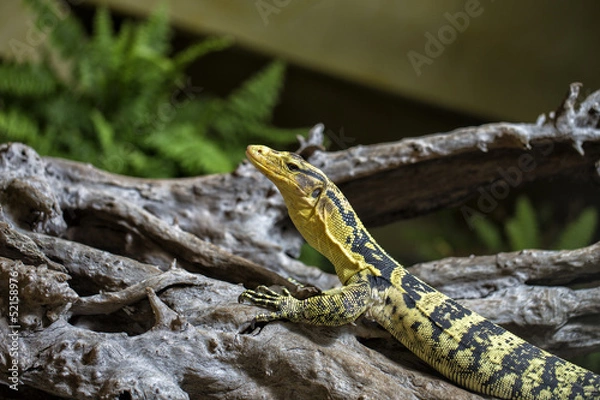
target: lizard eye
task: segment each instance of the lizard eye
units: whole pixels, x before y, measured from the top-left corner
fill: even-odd
[[[314,199],[315,198],[319,197],[322,191],[321,188],[318,188],[314,190],[311,195]]]
[[[299,170],[299,166],[293,163],[287,163],[286,165],[289,171],[290,171],[294,172]]]

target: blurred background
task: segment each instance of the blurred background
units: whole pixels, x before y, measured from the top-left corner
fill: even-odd
[[[144,177],[174,177],[231,171],[242,159],[245,145],[258,142],[292,150],[298,147],[295,137],[317,123],[324,123],[330,151],[446,131],[461,127],[499,121],[535,122],[539,115],[557,109],[572,82],[582,82],[584,96],[600,88],[600,59],[598,49],[600,4],[593,0],[573,2],[467,0],[439,2],[388,0],[360,1],[356,0],[146,1],[137,0],[59,1],[0,1],[0,141],[23,141],[42,154],[76,159],[113,172]],[[430,215],[372,229],[384,247],[407,265],[453,255],[485,254],[529,248],[561,249],[582,247],[600,239],[598,219],[600,189],[591,183],[558,179],[519,186],[487,216],[470,225],[457,209],[439,211]],[[319,257],[306,248],[304,261],[329,268]]]

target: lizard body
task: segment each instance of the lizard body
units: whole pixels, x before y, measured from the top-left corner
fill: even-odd
[[[449,379],[473,391],[505,399],[600,399],[600,376],[536,347],[461,305],[411,274],[384,251],[370,235],[342,193],[321,171],[293,153],[279,152],[264,146],[249,146],[246,153],[250,161],[277,186],[283,197],[293,222],[307,242],[330,260],[344,286],[326,291],[304,300],[295,299],[286,289],[281,295],[265,287],[245,291],[239,298],[276,311],[256,315],[251,324],[282,320],[319,325],[337,326],[352,322],[362,314],[380,324],[411,351]]]

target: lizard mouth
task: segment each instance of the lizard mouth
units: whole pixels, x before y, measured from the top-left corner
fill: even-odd
[[[246,155],[248,159],[258,170],[269,178],[275,175],[279,175],[278,172],[280,168],[275,162],[275,158],[280,153],[267,147],[260,145],[249,145],[246,150]]]

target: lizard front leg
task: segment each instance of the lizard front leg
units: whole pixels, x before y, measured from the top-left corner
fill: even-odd
[[[275,310],[272,312],[259,314],[254,317],[249,326],[243,332],[251,332],[271,321],[284,320],[315,325],[337,326],[352,322],[365,312],[370,303],[371,295],[371,290],[367,282],[363,281],[349,284],[340,288],[332,289],[302,300],[294,298],[288,290],[284,288],[280,294],[264,286],[260,286],[255,290],[246,290],[239,297],[239,302],[247,301],[258,306]]]

